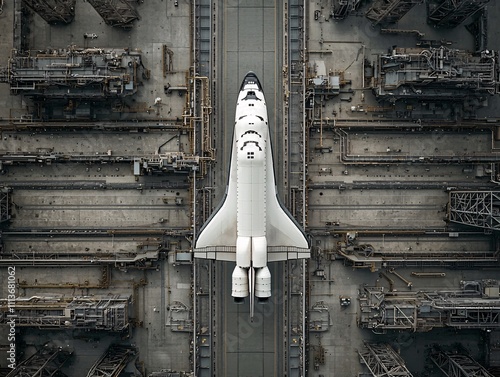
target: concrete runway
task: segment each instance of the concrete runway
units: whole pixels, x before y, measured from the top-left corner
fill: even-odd
[[[281,131],[281,109],[275,106],[281,106],[281,81],[280,77],[282,54],[281,41],[282,37],[281,2],[223,0],[220,10],[219,43],[221,64],[219,66],[219,97],[218,110],[220,122],[217,126],[217,146],[222,167],[222,176],[215,178],[218,183],[218,198],[222,196],[226,184],[229,162],[232,142],[236,101],[242,79],[248,71],[254,71],[262,84],[265,94],[271,134],[273,143]],[[231,275],[234,267],[233,263],[217,262],[216,267],[219,288],[217,288],[218,298],[217,319],[218,327],[217,334],[222,337],[222,342],[216,339],[216,355],[217,375],[226,376],[260,376],[283,375],[283,306],[278,292],[283,283],[281,262],[270,265],[272,277],[273,295],[268,303],[261,305],[256,303],[254,321],[250,322],[248,298],[242,305],[236,305],[231,297]],[[276,160],[278,152],[276,142],[273,146]]]
[[[279,262],[270,264],[272,279],[273,295],[267,303],[261,304],[256,302],[254,320],[250,319],[248,297],[243,304],[235,304],[231,296],[231,276],[234,265],[228,262],[217,262],[216,268],[219,286],[222,287],[219,294],[218,333],[222,338],[222,342],[216,340],[218,348],[217,359],[218,375],[225,376],[260,376],[283,375],[283,314],[283,302],[280,287],[283,283],[283,263]]]

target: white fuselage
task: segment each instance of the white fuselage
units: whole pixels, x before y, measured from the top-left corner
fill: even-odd
[[[267,268],[267,242],[266,238],[267,220],[266,212],[267,204],[266,196],[267,186],[267,173],[268,158],[272,159],[270,147],[267,111],[264,95],[256,83],[249,82],[241,87],[236,108],[233,147],[237,149],[233,153],[233,158],[237,159],[231,163],[236,163],[237,221],[236,266],[243,269],[257,269],[249,272],[250,276],[246,276],[246,271],[235,271],[236,276],[241,276],[242,281],[248,282],[252,291],[253,280],[255,277],[255,293],[257,297],[270,297],[270,274]],[[233,289],[233,297],[245,297],[248,293],[248,288],[242,286],[243,290]]]
[[[234,144],[237,148],[236,158],[237,172],[237,264],[243,267],[250,267],[251,260],[254,267],[263,267],[267,264],[266,225],[266,172],[268,131],[267,118],[267,111],[263,93],[248,84],[239,95],[236,113],[234,136]],[[244,99],[248,91],[255,94],[256,99]]]

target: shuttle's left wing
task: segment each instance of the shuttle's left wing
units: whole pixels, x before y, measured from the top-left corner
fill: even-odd
[[[228,182],[225,194],[220,206],[214,212],[201,229],[195,244],[194,253],[195,258],[209,259],[236,262],[237,219],[237,193],[236,170],[236,151],[233,144]]]
[[[236,262],[236,226],[237,222],[236,218],[237,214],[236,201],[232,196],[237,194],[230,192],[231,185],[228,185],[225,198],[220,208],[214,213],[201,230],[196,242],[194,253],[195,258],[200,258]]]

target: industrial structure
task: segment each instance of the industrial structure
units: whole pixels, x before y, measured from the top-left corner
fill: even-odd
[[[484,280],[480,281],[462,282],[461,290],[445,291],[424,291],[410,292],[392,291],[386,292],[383,287],[364,287],[360,292],[360,316],[358,321],[359,327],[371,329],[374,333],[384,333],[388,330],[428,331],[434,328],[447,326],[459,329],[496,329],[500,327],[500,305],[498,280]]]
[[[39,297],[34,296],[28,298],[16,297],[15,302],[16,314],[14,318],[18,326],[60,329],[66,328],[75,329],[100,330],[121,332],[129,328],[129,316],[130,296],[121,295],[81,297],[61,297],[44,295]],[[5,324],[12,318],[8,310],[7,300],[2,300],[0,323]]]
[[[374,77],[374,91],[377,98],[387,101],[395,101],[404,99],[423,100],[464,100],[469,97],[482,97],[498,93],[499,81],[498,54],[493,51],[484,51],[478,56],[474,56],[467,52],[443,47],[437,48],[393,48],[390,54],[380,55],[377,63],[379,74]]]
[[[113,97],[118,98],[134,94],[137,90],[139,79],[139,72],[143,70],[141,59],[141,53],[124,49],[77,48],[73,45],[66,49],[24,52],[13,50],[7,67],[2,70],[1,82],[10,83],[11,94],[20,94],[47,99],[52,98],[75,98],[100,99]]]

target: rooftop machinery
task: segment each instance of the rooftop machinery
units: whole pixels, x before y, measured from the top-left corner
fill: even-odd
[[[102,330],[120,332],[126,330],[129,325],[129,308],[131,297],[123,295],[63,297],[64,296],[35,296],[27,298],[19,297],[15,299],[15,310],[13,314],[8,310],[11,303],[4,299],[0,301],[0,325],[6,325],[11,318],[15,318],[16,326],[27,327],[35,327],[53,329],[75,329]]]
[[[436,291],[424,290],[415,292],[407,291],[387,291],[382,287],[363,287],[359,294],[360,312],[358,319],[358,325],[362,328],[369,328],[376,333],[385,333],[390,330],[428,331],[436,327],[452,327],[456,329],[500,329],[500,307],[499,284],[497,280],[486,279],[479,281],[462,281],[460,290],[442,290]]]
[[[499,93],[499,79],[498,56],[496,52],[487,50],[477,55],[462,50],[452,49],[442,46],[438,48],[393,48],[390,54],[379,55],[378,68],[375,76],[373,89],[378,99],[394,102],[401,99],[442,100],[463,100],[467,97],[480,97]]]
[[[7,68],[0,68],[0,82],[10,83],[11,94],[24,94],[28,96],[53,99],[58,98],[89,98],[98,99],[123,97],[134,94],[137,90],[139,70],[144,69],[141,59],[141,52],[125,49],[79,48],[70,45],[67,49],[49,49],[41,51],[33,51],[23,52],[13,49]]]

